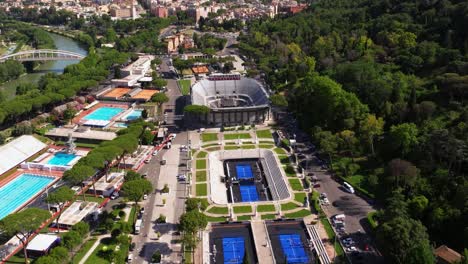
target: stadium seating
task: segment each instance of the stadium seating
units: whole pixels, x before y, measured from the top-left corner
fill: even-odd
[[[277,162],[272,152],[267,150],[264,154],[264,159],[261,159],[262,165],[265,169],[266,178],[270,187],[272,195],[275,200],[281,200],[289,198],[289,191]]]

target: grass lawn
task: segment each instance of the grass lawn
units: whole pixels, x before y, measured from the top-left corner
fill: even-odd
[[[217,146],[220,144],[216,143],[209,143],[211,144],[206,144],[201,147],[205,148],[213,146]]]
[[[215,151],[217,151],[221,149],[221,147],[213,147],[205,149],[210,152]]]
[[[281,209],[282,211],[286,211],[295,209],[299,207],[300,206],[292,202],[289,202],[285,204],[281,204]]]
[[[300,180],[296,178],[290,178],[292,179],[288,179],[289,183],[291,187],[294,191],[302,191],[304,189]]]
[[[274,214],[264,214],[266,215],[261,215],[261,219],[264,220],[271,220],[276,219],[276,215]]]
[[[197,158],[201,159],[199,158],[205,158],[207,156],[207,152],[203,151],[202,151],[197,154]]]
[[[206,219],[210,222],[224,222],[226,221],[228,217],[227,216],[217,217],[206,216]]]
[[[196,167],[197,171],[199,169],[206,169],[207,163],[206,159],[202,159],[200,160],[196,160]]]
[[[249,215],[243,215],[245,216],[241,216],[237,217],[237,220],[240,221],[246,221],[251,220],[251,216]]]
[[[218,139],[218,134],[216,133],[202,133],[201,136],[201,138],[203,142],[212,141],[217,141]]]
[[[299,211],[293,213],[285,214],[285,217],[290,218],[302,218],[311,214],[311,212],[309,210],[303,209]]]
[[[105,200],[104,198],[96,197],[93,195],[86,194],[85,197],[86,201],[92,202],[96,202],[96,203],[100,204]],[[83,197],[82,195],[78,195],[77,198],[77,199],[81,200]],[[91,185],[90,190],[92,193],[93,188]]]
[[[256,146],[254,145],[242,145],[241,148],[244,149],[256,149]]]
[[[133,224],[136,220],[136,211],[135,206],[132,206],[128,220],[128,223]]]
[[[98,256],[100,250],[105,246],[106,246],[109,248],[114,248],[115,246],[116,245],[111,245],[109,240],[112,238],[105,238],[103,239],[102,239],[99,245],[93,252],[90,256],[85,263],[86,264],[106,264],[110,263],[109,261],[105,259]]]
[[[329,241],[334,241],[335,239],[335,234],[333,229],[330,223],[327,218],[323,217],[320,220],[328,236]],[[340,244],[341,243],[335,243],[335,245],[334,245],[337,256],[341,256],[344,255],[344,251]]]
[[[259,148],[270,149],[271,149],[275,146],[274,145],[266,144],[261,144],[260,143]]]
[[[267,204],[269,205],[258,205],[257,210],[259,212],[275,212],[275,210],[276,210],[274,205]]]
[[[205,183],[201,184],[196,184],[196,196],[206,196],[207,194],[207,184]]]
[[[192,252],[188,250],[186,250],[185,252],[184,250],[184,254],[185,262],[183,263],[191,264],[192,262]]]
[[[250,206],[238,206],[233,208],[234,213],[251,213],[252,211],[252,207]]]
[[[288,156],[286,155],[279,155],[278,157],[280,161],[280,163],[286,165],[290,164],[290,160]]]
[[[178,83],[181,90],[182,95],[188,95],[190,94],[190,90],[191,82],[190,80],[178,80]]]
[[[78,264],[80,261],[89,250],[95,242],[98,239],[92,238],[88,240],[87,240],[77,252],[73,258],[71,262],[74,264]]]
[[[227,150],[233,150],[240,149],[240,146],[236,145],[228,145],[230,146],[225,146],[224,149]]]
[[[221,207],[215,206],[211,208],[207,211],[207,212],[215,214],[220,214],[224,215],[228,214],[228,208],[226,207]]]
[[[294,196],[294,200],[300,203],[303,203],[304,201],[305,196],[306,198],[306,193],[295,193]]]
[[[206,181],[207,177],[207,172],[205,171],[197,171],[196,174],[196,182],[202,182]]]
[[[280,148],[275,148],[274,151],[275,152],[279,155],[286,155],[287,153],[284,149]]]
[[[251,137],[249,133],[237,133],[233,134],[224,134],[224,140],[228,140],[243,139],[250,139]]]
[[[257,130],[256,133],[258,138],[271,138],[271,139],[273,138],[270,130]]]

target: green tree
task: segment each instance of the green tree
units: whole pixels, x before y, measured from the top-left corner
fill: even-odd
[[[66,204],[72,200],[75,194],[74,191],[69,188],[70,187],[63,186],[58,189],[54,192],[49,194],[46,200],[49,203],[56,204],[58,207],[58,214],[56,218],[56,226],[58,234],[60,232],[59,221],[60,218],[64,208]]]
[[[198,198],[188,198],[185,203],[186,205],[186,211],[198,210],[199,206],[200,208],[200,210],[203,211],[208,207],[208,204],[206,200]]]
[[[393,145],[397,146],[403,155],[407,154],[412,150],[414,146],[418,144],[418,134],[419,132],[417,126],[413,123],[404,123],[397,125],[391,126],[390,131],[390,135]]]
[[[82,239],[80,235],[77,231],[72,231],[74,230],[67,232],[63,235],[62,240],[64,246],[70,250],[72,250],[81,243]]]
[[[65,123],[69,123],[70,120],[74,117],[77,112],[75,109],[71,108],[67,108],[63,113],[62,118]]]
[[[129,171],[126,171],[124,178],[125,181],[128,182],[136,180],[138,180],[142,179],[142,175],[132,170],[127,170]]]
[[[137,205],[138,201],[139,201],[143,198],[144,194],[147,194],[151,192],[153,188],[151,182],[145,179],[140,179],[136,180],[130,181],[124,183],[122,189],[124,196],[131,200],[135,202],[135,206]]]
[[[197,210],[193,210],[185,213],[180,217],[179,226],[182,231],[190,233],[194,233],[205,228],[208,223],[208,222],[205,215]]]
[[[273,94],[275,95],[271,95],[270,98],[271,103],[275,106],[283,107],[287,107],[288,105],[288,103],[285,96],[280,94]]]
[[[161,110],[161,108],[162,104],[167,102],[169,101],[169,97],[164,93],[160,92],[155,94],[151,97],[151,101],[157,103],[159,109]]]
[[[25,210],[11,214],[7,216],[0,221],[0,231],[4,234],[10,236],[16,236],[21,243],[23,248],[23,252],[26,264],[29,263],[28,258],[28,254],[26,249],[28,244],[31,237],[40,226],[51,216],[48,211],[36,208],[27,208]]]
[[[153,86],[157,88],[157,89],[161,89],[166,86],[167,86],[167,81],[161,78],[154,78],[152,82]]]
[[[426,229],[420,222],[410,218],[400,217],[396,217],[391,220],[379,225],[377,229],[377,239],[385,252],[391,263],[407,264],[432,263],[435,261],[426,231]]]
[[[368,144],[371,150],[371,155],[375,155],[374,143],[375,137],[379,136],[383,134],[384,125],[385,121],[381,118],[377,118],[374,114],[369,114],[365,119],[361,120],[360,125],[360,129],[362,140]]]

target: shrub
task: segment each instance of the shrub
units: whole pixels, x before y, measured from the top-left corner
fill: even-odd
[[[63,263],[67,262],[69,256],[67,248],[60,246],[54,248],[50,251],[49,256],[55,259],[59,262]]]
[[[159,250],[158,250],[153,254],[152,258],[152,262],[155,263],[160,263],[161,261],[161,254]]]
[[[120,228],[116,228],[112,230],[111,235],[112,238],[115,239],[120,235],[122,234],[122,232]]]
[[[85,222],[80,222],[76,224],[72,227],[72,230],[78,232],[82,238],[86,237],[90,230],[89,224]]]
[[[81,243],[81,239],[80,235],[77,231],[73,231],[73,230],[63,235],[63,239],[62,240],[63,244],[67,249],[71,250]]]
[[[285,169],[285,172],[288,174],[295,174],[295,171],[293,166],[289,164],[288,164]]]
[[[163,193],[169,193],[169,189],[168,184],[165,184],[162,190],[160,191]]]
[[[200,208],[203,212],[207,208],[209,204],[207,200],[206,199],[194,198],[188,198],[185,203],[186,205],[186,210],[188,211],[197,210],[200,203]]]
[[[160,215],[156,221],[158,223],[166,223],[166,216],[162,214],[160,214]]]
[[[124,218],[126,214],[125,211],[119,211],[119,217]]]

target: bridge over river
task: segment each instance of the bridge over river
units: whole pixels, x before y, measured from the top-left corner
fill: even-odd
[[[23,62],[28,61],[51,61],[74,60],[82,60],[85,56],[81,54],[74,52],[63,50],[41,49],[37,50],[31,50],[23,51],[7,55],[0,57],[0,63],[9,60],[14,60]]]

